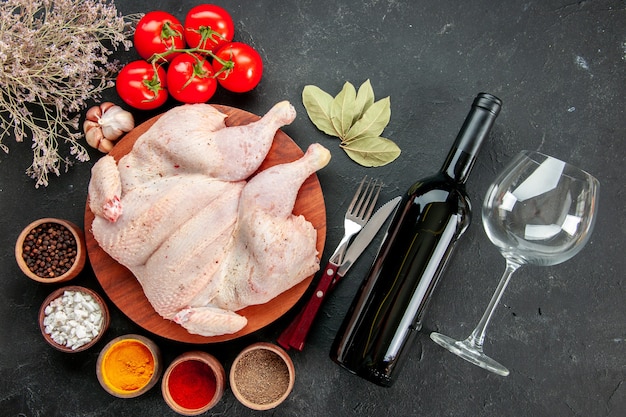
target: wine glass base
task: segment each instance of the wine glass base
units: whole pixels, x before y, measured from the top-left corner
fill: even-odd
[[[445,335],[433,331],[430,335],[432,340],[449,351],[469,362],[482,368],[502,376],[506,376],[509,375],[509,370],[499,363],[483,353],[481,348],[473,345],[467,340],[462,341],[458,341]]]

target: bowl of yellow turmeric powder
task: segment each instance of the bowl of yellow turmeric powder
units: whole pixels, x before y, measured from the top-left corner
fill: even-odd
[[[158,382],[163,370],[160,351],[157,345],[149,339],[143,336],[135,334],[128,334],[116,338],[110,341],[101,351],[96,364],[96,373],[101,386],[111,395],[121,398],[131,398],[139,396],[150,390]]]

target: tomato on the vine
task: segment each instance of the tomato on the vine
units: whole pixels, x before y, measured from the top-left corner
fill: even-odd
[[[255,88],[261,80],[263,69],[262,59],[259,53],[249,45],[241,42],[231,42],[223,46],[215,53],[216,57],[213,61],[212,65],[220,85],[229,91],[238,93],[247,92]]]
[[[205,50],[210,50],[214,52],[221,46],[226,43],[232,41],[234,34],[234,23],[232,17],[226,10],[219,6],[211,4],[201,4],[190,9],[186,16],[184,24],[185,29],[184,33],[186,42],[189,47],[194,48],[198,47]]]
[[[169,65],[167,72],[167,79],[168,91],[173,98],[184,103],[203,103],[209,100],[213,95],[217,88],[217,82],[213,76],[213,70],[211,64],[206,57],[198,54],[194,54],[184,53],[176,57]]]
[[[118,74],[116,81],[116,89],[119,95],[124,102],[133,107],[142,110],[149,110],[157,108],[165,103],[168,97],[166,75],[165,70],[159,66],[155,68],[153,65],[143,60],[139,60],[131,62],[123,67]]]
[[[148,60],[155,54],[161,54],[171,49],[182,49],[185,47],[184,30],[183,26],[177,18],[168,12],[160,11],[152,11],[145,14],[139,21],[136,27],[133,40],[135,48],[140,56],[144,59]],[[163,57],[167,61],[171,61],[176,54],[172,53]]]

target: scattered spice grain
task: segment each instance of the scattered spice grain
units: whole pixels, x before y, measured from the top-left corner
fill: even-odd
[[[26,237],[23,244],[23,259],[30,270],[35,274],[43,278],[55,278],[64,274],[70,269],[76,260],[77,254],[77,243],[71,231],[63,225],[56,223],[42,223],[31,230]]]
[[[254,349],[242,356],[237,364],[234,375],[238,389],[242,396],[252,403],[260,405],[269,404],[279,400],[282,395],[288,390],[290,377],[288,368],[280,356],[270,350],[264,349]]]

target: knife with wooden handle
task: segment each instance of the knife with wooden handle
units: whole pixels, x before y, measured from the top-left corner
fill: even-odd
[[[373,239],[388,218],[395,210],[402,197],[397,197],[386,203],[372,216],[347,250],[344,260],[340,266],[330,261],[312,296],[301,312],[280,336],[277,341],[281,346],[287,349],[293,348],[300,351],[303,349],[305,340],[320,307],[328,292],[335,287],[339,279],[343,277]],[[319,288],[325,288],[324,292]]]
[[[400,195],[384,204],[374,215],[364,227],[352,244],[349,247],[345,255],[341,264],[337,270],[335,278],[333,282],[333,286],[344,276],[362,253],[369,245],[389,216],[394,212],[402,198]]]

